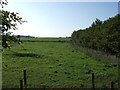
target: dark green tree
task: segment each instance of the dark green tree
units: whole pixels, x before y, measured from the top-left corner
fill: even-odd
[[[95,23],[97,25],[103,24],[102,23],[102,21],[100,19],[96,18]]]
[[[118,57],[120,56],[120,15],[116,15],[115,17],[110,18],[107,20],[103,21],[103,22],[98,19],[96,19],[90,27],[82,30],[80,30],[73,32],[72,37],[72,42],[78,46],[78,47],[80,46],[88,48],[91,48],[97,50],[103,51],[110,54],[115,55]]]

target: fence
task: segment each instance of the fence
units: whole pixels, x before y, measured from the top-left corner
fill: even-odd
[[[20,80],[20,90],[24,90],[24,88],[27,88],[27,73],[25,69],[23,72],[23,78],[24,79]],[[95,84],[94,80],[95,80],[94,72],[92,72],[91,74],[91,78],[92,84],[91,82],[92,88],[92,90],[95,90]],[[110,89],[113,90],[114,90],[114,82],[111,81]]]
[[[23,88],[27,88],[27,81],[26,70],[24,70],[23,73],[24,76],[23,80],[20,80],[20,90],[23,90]]]

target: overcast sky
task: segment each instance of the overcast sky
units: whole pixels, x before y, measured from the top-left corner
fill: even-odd
[[[19,35],[29,35],[38,37],[66,37],[71,36],[72,32],[77,30],[89,27],[93,22],[97,18],[103,21],[105,20],[118,14],[118,2],[79,2],[41,2],[37,0],[33,1],[32,0],[30,1],[27,0],[26,2],[20,1],[10,0],[12,1],[7,1],[9,2],[7,6],[4,8],[10,11],[18,12],[23,18],[23,20],[25,20],[29,22],[22,24],[24,25],[19,26],[19,29],[14,32],[14,34]]]

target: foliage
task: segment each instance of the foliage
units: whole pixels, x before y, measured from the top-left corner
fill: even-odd
[[[8,1],[7,3],[7,0],[3,1],[4,0],[0,0],[0,4],[2,7],[3,9],[3,5],[7,5]]]
[[[19,16],[18,13],[6,11],[4,10],[0,10],[2,23],[1,24],[1,28],[2,32],[1,30],[2,40],[2,47],[6,48],[10,48],[12,43],[14,42],[20,44],[23,42],[19,40],[21,39],[18,39],[14,36],[10,30],[17,30],[17,26],[18,24],[22,24],[22,23],[27,22],[22,20],[22,17]],[[2,2],[1,0],[1,4],[3,8],[3,4],[7,5],[7,2]]]
[[[103,22],[98,19],[97,18],[95,22],[93,22],[93,23],[90,27],[83,30],[74,31],[72,35],[72,42],[76,44],[78,46],[80,46],[94,49],[106,52],[107,53],[118,56],[120,56],[120,51],[119,53],[120,49],[120,15],[116,15],[115,17],[111,18],[110,18],[107,20]]]

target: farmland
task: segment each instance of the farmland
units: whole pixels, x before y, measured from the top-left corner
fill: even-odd
[[[69,42],[24,42],[24,48],[18,45],[17,44],[12,47],[12,49],[5,49],[3,50],[2,59],[2,75],[3,80],[2,82],[3,88],[19,88],[19,81],[24,78],[23,77],[23,70],[27,70],[27,87],[30,88],[44,88],[42,87],[51,88],[90,88],[92,87],[91,82],[91,73],[94,72],[95,76],[95,87],[97,88],[101,88],[105,87],[110,88],[110,82],[113,81],[114,83],[114,87],[117,87],[118,77],[118,71],[117,64],[111,64],[113,63],[106,64],[102,62],[88,56],[82,52],[75,50]],[[60,38],[56,39],[46,39],[47,41],[56,40],[61,40]],[[61,39],[64,40],[69,41],[69,39],[64,38]],[[41,40],[45,41],[42,39],[36,39],[41,41]]]
[[[22,41],[28,40],[29,42],[29,40],[32,41],[69,41],[71,39],[69,38],[62,38],[58,37],[60,38],[21,38]]]

